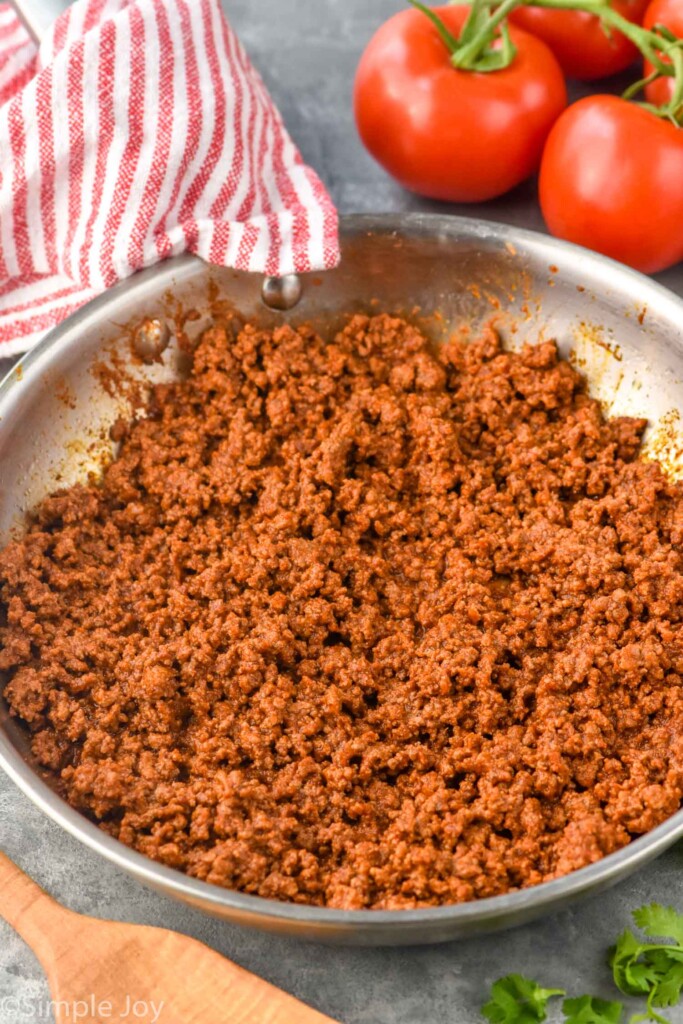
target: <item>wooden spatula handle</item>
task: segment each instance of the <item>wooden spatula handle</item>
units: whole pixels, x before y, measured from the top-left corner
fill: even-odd
[[[50,961],[54,951],[58,946],[75,915],[55,902],[31,879],[18,868],[5,854],[0,851],[0,914],[24,939],[45,966]]]
[[[123,1005],[131,999],[165,1007],[159,1024],[214,1024],[219,1019],[228,1024],[339,1024],[192,939],[167,930],[94,919],[62,908],[0,851],[0,914],[17,930],[41,960],[48,976],[53,997],[60,1006],[94,998]],[[72,1024],[72,1018],[56,1012],[57,1024]]]

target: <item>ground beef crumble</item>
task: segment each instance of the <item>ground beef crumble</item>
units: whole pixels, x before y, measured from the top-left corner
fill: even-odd
[[[44,500],[25,535],[0,554],[2,670],[7,674],[6,701],[31,731],[34,756],[55,775],[66,798],[115,837],[157,860],[219,885],[277,899],[345,908],[401,908],[464,901],[535,884],[595,861],[677,811],[683,797],[683,488],[668,481],[657,464],[638,458],[645,420],[604,418],[578,373],[547,343],[508,353],[490,329],[477,341],[432,348],[418,330],[398,318],[357,316],[326,344],[310,330],[213,327],[201,339],[189,380],[157,387],[148,418],[116,427],[121,450],[100,484],[77,486]]]

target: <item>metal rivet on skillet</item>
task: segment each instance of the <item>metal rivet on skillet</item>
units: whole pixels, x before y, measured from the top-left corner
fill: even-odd
[[[169,344],[170,336],[169,328],[164,321],[154,318],[147,318],[135,329],[132,345],[135,354],[145,362],[153,362],[158,359]]]
[[[295,274],[289,274],[281,277],[265,277],[262,288],[262,299],[265,305],[274,310],[285,311],[294,307],[300,300],[302,293],[302,285],[299,276]]]

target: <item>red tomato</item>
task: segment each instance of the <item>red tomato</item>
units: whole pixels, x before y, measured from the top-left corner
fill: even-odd
[[[606,33],[595,14],[589,14],[582,10],[554,10],[549,7],[519,7],[510,14],[511,22],[547,43],[559,61],[565,75],[587,82],[623,71],[631,65],[638,55],[638,49],[620,32]],[[610,7],[631,21],[639,24],[649,0],[612,0]]]
[[[665,25],[678,37],[683,37],[683,0],[653,0],[646,11],[643,23],[646,28],[650,29],[657,24]],[[645,94],[648,101],[659,106],[667,103],[673,94],[674,84],[674,77],[661,77],[646,87]],[[648,61],[644,61],[644,75],[647,76],[652,70],[652,66]]]
[[[608,34],[597,17],[582,11],[562,10],[530,6],[517,8],[510,14],[510,21],[535,35],[546,43],[554,53],[566,74],[572,78],[588,81],[612,75],[629,67],[638,56],[638,50],[623,34],[616,32]],[[639,23],[647,6],[648,0],[612,0],[611,7],[632,22]]]
[[[566,105],[566,88],[562,72],[551,52],[541,41],[516,28],[510,31],[518,53],[506,69],[484,73],[459,70],[451,65],[449,52],[430,20],[419,10],[409,9],[394,15],[377,31],[364,52],[355,78],[354,103],[356,122],[363,143],[378,162],[405,187],[424,196],[442,200],[468,202],[487,200],[507,191],[536,171],[548,131]],[[435,9],[452,34],[458,36],[470,8],[447,6]]]
[[[550,134],[543,155],[540,174],[540,203],[547,225],[553,234],[596,250],[646,272],[656,272],[683,259],[683,130],[635,105],[615,96],[595,95],[584,99],[569,107],[558,120]]]

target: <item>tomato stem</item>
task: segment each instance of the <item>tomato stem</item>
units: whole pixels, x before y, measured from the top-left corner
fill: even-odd
[[[661,76],[660,72],[656,68],[646,76],[640,79],[627,88],[622,94],[622,98],[629,100],[631,99]]]
[[[618,31],[628,38],[653,65],[663,74],[668,74],[666,63],[661,58],[660,53],[668,43],[657,34],[631,22],[612,8],[606,0],[519,0],[518,6],[534,6],[544,8],[566,10],[578,10],[593,14],[600,19],[603,25]]]
[[[430,20],[447,50],[452,64],[455,68],[466,71],[492,72],[508,67],[515,59],[516,49],[508,28],[507,17],[516,8],[523,6],[582,11],[597,16],[606,32],[617,31],[629,39],[653,67],[652,74],[629,88],[623,95],[628,101],[648,84],[663,76],[673,76],[675,84],[670,102],[660,107],[645,103],[639,104],[657,116],[668,119],[680,127],[683,119],[683,39],[677,39],[667,27],[657,25],[650,31],[628,20],[610,6],[610,0],[503,0],[497,4],[494,0],[471,0],[470,11],[459,36],[455,37],[438,13],[420,0],[408,0],[412,5]]]
[[[473,39],[458,47],[452,54],[451,60],[455,66],[464,70],[495,70],[509,66],[515,54],[511,55],[510,59],[500,64],[500,68],[477,68],[478,62],[482,56],[484,51],[490,47],[496,36],[499,25],[506,25],[505,19],[511,11],[520,6],[521,0],[505,0],[491,13],[489,12],[487,17],[479,32]]]
[[[672,65],[674,69],[674,89],[669,104],[669,116],[673,123],[680,127],[681,122],[680,120],[683,113],[683,50],[678,46],[672,45],[668,52],[670,54]]]
[[[420,0],[408,0],[412,6],[429,18],[449,53],[453,66],[463,70],[488,72],[502,69],[510,65],[516,56],[516,50],[505,21],[506,14],[519,5],[522,0],[506,0],[492,12],[491,0],[473,0],[468,17],[458,39],[454,37],[440,16]],[[500,48],[495,45],[499,38],[501,43]]]
[[[452,54],[457,50],[459,44],[458,39],[452,35],[442,19],[430,8],[419,0],[408,0],[411,4],[431,21],[448,51]]]

